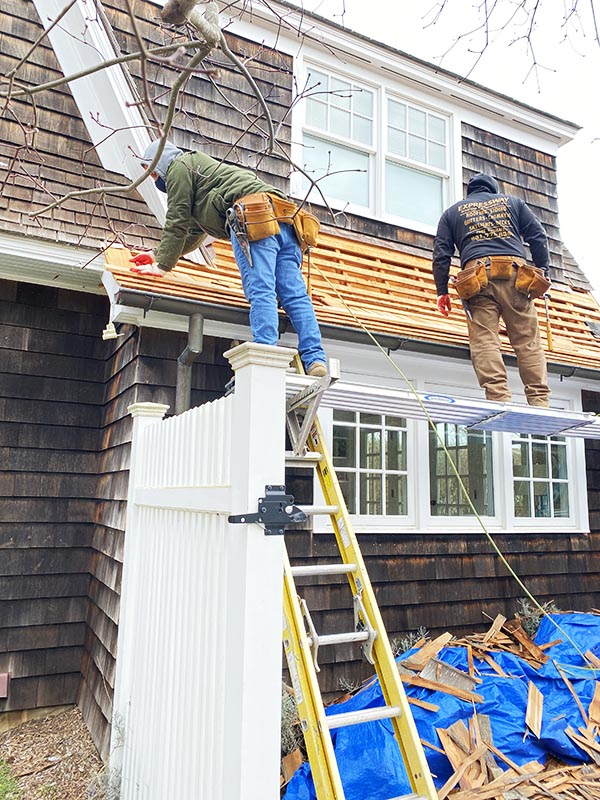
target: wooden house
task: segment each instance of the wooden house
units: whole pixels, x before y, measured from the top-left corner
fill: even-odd
[[[191,314],[204,316],[204,346],[192,370],[191,403],[197,405],[222,395],[231,373],[223,354],[234,340],[248,339],[247,306],[228,242],[216,242],[214,264],[185,261],[165,280],[131,274],[117,248],[151,247],[159,238],[152,185],[134,193],[77,196],[35,216],[58,197],[75,190],[128,185],[117,156],[106,151],[124,105],[112,79],[100,90],[90,76],[55,86],[76,46],[56,46],[43,31],[62,9],[54,0],[5,0],[0,11],[0,56],[3,99],[0,144],[0,671],[12,675],[7,698],[0,698],[1,725],[38,709],[78,702],[102,755],[109,745],[131,430],[130,403],[149,400],[175,406],[178,356],[185,350]],[[360,387],[405,388],[405,379],[424,393],[481,399],[469,360],[466,326],[458,310],[446,321],[436,311],[430,258],[437,219],[475,172],[492,172],[506,191],[524,197],[547,229],[552,257],[551,346],[547,351],[554,409],[600,412],[600,312],[588,281],[564,247],[559,230],[556,170],[557,149],[574,137],[578,127],[276,0],[267,4],[233,3],[222,20],[228,46],[241,59],[261,90],[277,128],[278,150],[265,155],[266,129],[248,82],[222,50],[213,50],[183,88],[171,135],[176,144],[248,166],[295,197],[303,198],[309,188],[287,158],[321,180],[322,194],[309,197],[322,222],[322,238],[311,259],[312,296],[329,357],[340,358],[343,379]],[[486,615],[513,614],[523,594],[466,504],[427,423],[366,406],[363,412],[323,409],[322,417],[391,639],[420,628],[466,632],[486,624]],[[475,431],[440,422],[439,431],[454,456],[487,531],[533,595],[562,609],[586,610],[598,604],[600,533],[600,450],[593,440]],[[149,47],[167,46],[186,35],[161,23],[157,2],[134,0],[135,27],[122,0],[104,0],[100,9],[78,1],[79,28],[67,14],[61,24],[73,41],[92,34],[95,53],[131,54],[139,49],[137,35]],[[165,118],[168,90],[180,73],[180,64],[151,59],[143,73],[135,59],[116,68],[128,88],[149,99],[158,122]],[[313,529],[288,533],[288,552],[297,563],[327,556],[333,544],[327,524],[316,519]],[[344,624],[336,590],[310,586],[312,613],[322,626]],[[370,672],[349,647],[342,676],[359,680]],[[337,692],[340,673],[325,657],[321,672],[324,692]],[[300,500],[312,495],[312,476],[296,472],[289,480]],[[506,335],[502,336],[516,401],[523,397]],[[282,316],[281,343],[293,346],[296,339]],[[46,90],[33,94],[27,89],[47,83]],[[539,309],[546,344],[546,321]]]

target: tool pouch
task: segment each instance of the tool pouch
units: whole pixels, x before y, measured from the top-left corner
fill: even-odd
[[[297,205],[290,201],[279,197],[275,195],[269,195],[271,200],[276,218],[281,222],[292,224],[294,228],[297,238],[303,253],[309,248],[317,245],[320,223],[317,217],[303,209],[299,209]]]
[[[491,256],[490,259],[489,275],[490,279],[503,280],[508,280],[512,278],[514,261],[513,256]]]
[[[517,274],[515,282],[515,288],[521,293],[526,295],[532,299],[540,297],[550,288],[551,284],[550,279],[546,277],[543,271],[537,268],[524,264],[520,264],[517,270]]]
[[[280,232],[280,227],[269,195],[265,191],[244,196],[233,205],[239,219],[245,229],[248,240],[252,242],[276,235]]]
[[[461,300],[468,300],[480,293],[488,285],[488,279],[485,264],[483,264],[460,271],[455,279],[455,287],[458,295]]]
[[[303,253],[309,248],[317,245],[320,227],[320,223],[317,217],[301,208],[294,218],[294,227]]]

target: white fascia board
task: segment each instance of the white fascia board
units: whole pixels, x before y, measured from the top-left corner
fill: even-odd
[[[189,330],[189,315],[168,313],[119,304],[116,297],[121,288],[110,271],[104,271],[101,278],[110,302],[109,323],[120,324],[127,324],[164,330],[181,332]],[[249,326],[241,325],[204,318],[203,331],[205,335],[220,338],[244,341],[250,341],[252,336]],[[151,300],[150,293],[147,299]]]
[[[3,279],[97,293],[102,293],[101,280],[105,257],[97,250],[45,241],[26,236],[0,233],[0,277]]]
[[[316,50],[315,38],[320,43],[319,52],[338,59],[340,68],[351,66],[357,76],[363,71],[379,77],[386,84],[395,79],[414,85],[420,93],[425,94],[445,106],[452,105],[485,117],[489,128],[489,120],[494,120],[494,131],[501,125],[511,133],[512,138],[524,137],[529,145],[536,142],[540,149],[556,148],[572,140],[580,128],[575,124],[515,101],[509,98],[387,46],[314,18],[273,1],[266,6],[253,6],[251,18],[232,18],[228,29],[244,38],[257,41],[295,57],[300,48],[299,35],[306,35],[301,47],[305,56]],[[285,30],[281,23],[281,16],[298,34]]]
[[[134,95],[120,64],[70,82],[69,87],[99,158],[106,169],[134,180],[143,173],[139,158],[151,141],[145,122],[137,106],[138,99]],[[65,77],[101,64],[117,55],[101,20],[94,0],[77,0],[58,25],[51,29],[48,36]],[[165,216],[165,199],[149,178],[139,186],[138,190],[159,222],[163,224]],[[46,30],[64,8],[64,0],[33,0],[43,26]]]

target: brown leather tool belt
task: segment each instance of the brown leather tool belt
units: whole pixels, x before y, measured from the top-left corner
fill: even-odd
[[[293,226],[300,245],[303,252],[316,245],[320,226],[319,219],[304,209],[298,207],[294,202],[271,193],[261,192],[243,196],[233,205],[240,222],[244,227],[249,241],[255,241],[280,233],[279,223],[287,223]]]
[[[521,258],[510,256],[491,256],[469,260],[455,279],[455,286],[460,299],[469,299],[477,294],[487,286],[488,280],[509,280],[515,275],[515,288],[521,293],[532,299],[542,296],[549,289],[551,282],[542,270],[529,265]]]

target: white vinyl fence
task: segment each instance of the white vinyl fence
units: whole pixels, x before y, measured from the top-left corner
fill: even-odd
[[[275,800],[279,793],[283,537],[265,535],[260,525],[229,525],[227,515],[255,512],[266,485],[284,483],[285,417],[285,372],[295,351],[266,345],[244,344],[226,353],[236,374],[235,394],[164,421],[167,406],[139,403],[129,409],[134,419],[121,600],[110,771],[121,787],[121,800]]]

